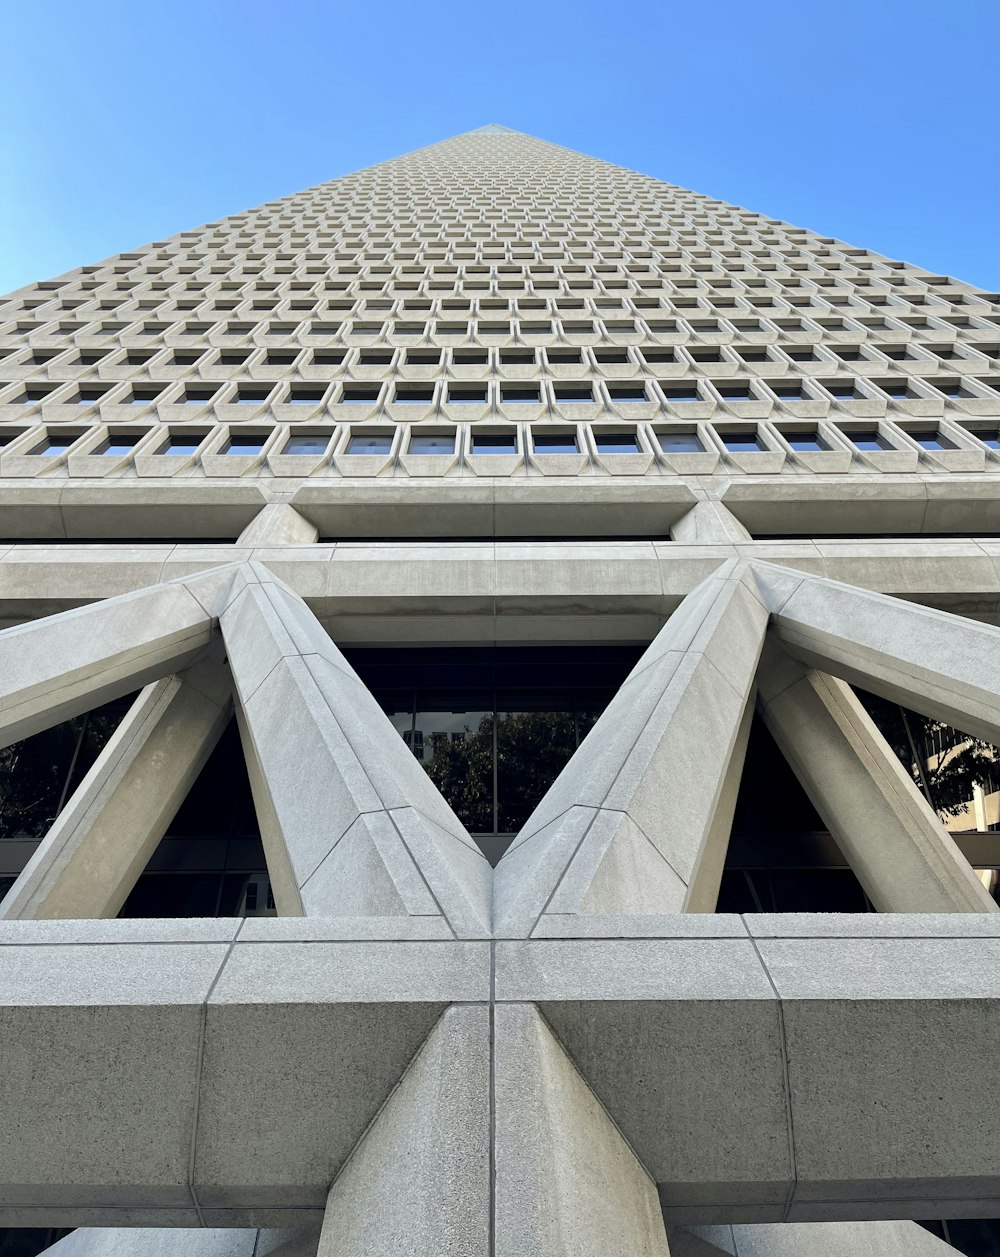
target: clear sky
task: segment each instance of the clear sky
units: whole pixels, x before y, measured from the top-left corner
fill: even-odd
[[[7,0],[3,6],[4,70],[0,82],[0,292],[126,250],[484,124],[496,122],[806,227],[994,289],[998,288],[998,7],[995,0],[519,0],[419,0]]]

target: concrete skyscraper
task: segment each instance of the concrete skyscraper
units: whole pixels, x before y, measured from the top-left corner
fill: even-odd
[[[1000,1253],[1000,913],[997,905],[1000,685],[1000,296],[492,125],[412,154],[18,291],[0,302],[0,1055],[0,1253],[5,1257],[375,1257],[927,1257]]]

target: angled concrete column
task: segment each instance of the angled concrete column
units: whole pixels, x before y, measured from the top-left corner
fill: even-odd
[[[773,612],[774,632],[788,651],[803,662],[1000,746],[1000,628],[768,563],[754,562],[751,566],[759,592]]]
[[[449,1007],[332,1186],[325,1213],[317,1257],[374,1257],[381,1254],[407,1253],[413,1257],[489,1257],[490,1244],[490,1015],[486,1006]]]
[[[738,562],[733,559],[691,593],[661,631],[497,866],[495,877],[494,928],[499,936],[528,937],[543,915],[567,925],[577,915],[615,917],[714,910],[745,746],[755,672],[767,624],[767,612]]]
[[[838,1257],[954,1257],[957,1250],[913,1221],[869,1221],[865,1222],[822,1222],[669,1228],[671,1257]]]
[[[116,597],[0,632],[0,745],[5,746],[100,705],[192,663],[210,641],[218,610],[224,603],[236,569],[235,565]]]
[[[495,1257],[668,1257],[668,1247],[656,1187],[533,1004],[499,1004],[495,1011]]]
[[[704,500],[698,502],[670,528],[670,537],[672,541],[688,545],[711,544],[729,544],[752,541],[751,535],[740,522],[722,502],[715,500]]]
[[[288,503],[270,503],[264,507],[239,536],[237,544],[244,546],[300,545],[315,544],[319,530]]]
[[[769,730],[837,842],[875,907],[881,912],[996,912],[1000,911],[847,684],[832,677],[807,668],[778,648],[768,647],[758,675],[759,706]]]
[[[219,619],[236,688],[241,733],[278,910],[282,915],[443,917],[458,936],[474,937],[488,934],[492,869],[370,694],[301,599],[259,564],[248,564],[241,572],[242,588]]]
[[[166,678],[144,688],[0,905],[0,919],[95,918],[116,916],[223,731],[231,713],[231,686],[219,660],[199,664],[178,676]]]

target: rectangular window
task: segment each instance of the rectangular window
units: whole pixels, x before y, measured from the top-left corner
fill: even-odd
[[[324,398],[326,393],[326,385],[293,385],[285,399],[285,403],[298,404],[313,404],[321,402]]]
[[[78,439],[78,435],[49,436],[38,445],[31,449],[30,454],[50,457],[55,456],[65,451]]]
[[[434,399],[434,385],[414,385],[398,384],[395,389],[394,402],[408,404],[431,404]]]
[[[506,404],[538,403],[540,399],[540,392],[537,385],[516,385],[501,384],[501,401]]]
[[[785,440],[793,450],[801,452],[821,452],[829,449],[829,447],[816,431],[810,432],[799,432],[783,433]]]
[[[953,450],[958,448],[957,444],[952,440],[938,431],[917,430],[908,432],[909,436],[925,449],[933,451],[948,450]]]
[[[452,384],[448,386],[447,397],[448,404],[466,404],[473,403],[484,404],[487,400],[487,385],[458,385]]]
[[[594,439],[598,452],[606,454],[633,454],[639,452],[639,445],[634,433],[602,433],[594,432]]]
[[[120,457],[128,455],[134,448],[140,438],[136,436],[130,436],[112,435],[107,438],[96,447],[89,452],[93,454],[108,457]]]
[[[894,448],[890,442],[876,429],[860,431],[850,431],[845,433],[857,449],[870,452],[890,450]]]
[[[227,455],[233,455],[254,456],[260,454],[266,439],[264,436],[234,435],[228,441],[223,452]]]
[[[430,455],[435,457],[455,453],[455,438],[452,433],[414,432],[410,437],[409,453]]]
[[[251,404],[263,402],[267,400],[274,388],[274,384],[263,384],[261,385],[241,385],[238,389],[236,395],[232,400],[239,404]]]
[[[576,438],[573,433],[532,433],[532,440],[533,448],[536,454],[578,454],[579,450]]]
[[[612,401],[623,403],[645,402],[647,398],[646,390],[642,384],[608,384],[607,387],[609,395]]]
[[[508,455],[517,453],[517,444],[515,435],[485,434],[474,434],[472,441],[472,453],[478,455],[504,454]]]
[[[289,436],[281,451],[282,455],[320,455],[325,453],[330,437],[326,434],[294,434]]]
[[[202,443],[203,436],[191,436],[171,435],[157,453],[161,455],[172,456],[178,456],[193,455]]]
[[[665,454],[690,453],[704,453],[704,448],[697,434],[693,432],[662,432],[657,434],[661,449]]]
[[[694,402],[702,400],[697,386],[681,385],[672,385],[661,381],[660,386],[668,402],[672,404]]]
[[[388,455],[391,449],[392,437],[387,434],[370,433],[353,435],[349,439],[346,452],[351,455]]]
[[[553,386],[554,394],[556,402],[593,402],[593,391],[591,385],[584,383],[575,383],[556,381]]]
[[[753,432],[742,433],[724,432],[719,434],[722,438],[725,446],[730,452],[739,453],[765,452],[767,448],[763,443],[757,433]]]

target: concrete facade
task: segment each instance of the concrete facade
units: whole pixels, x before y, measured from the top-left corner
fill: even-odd
[[[0,1144],[0,1224],[74,1230],[47,1248],[55,1257],[712,1257],[864,1257],[955,1252],[917,1221],[1000,1216],[999,907],[865,711],[852,686],[1000,745],[1000,297],[519,134],[492,126],[12,294],[0,304],[0,739],[5,748],[136,693],[116,731],[62,801],[0,906],[0,1079],[8,1134]],[[626,643],[645,651],[494,867],[344,653],[413,643],[462,647]],[[754,713],[767,725],[877,913],[731,913],[716,910]],[[232,717],[237,721],[277,916],[137,920],[118,915]]]

